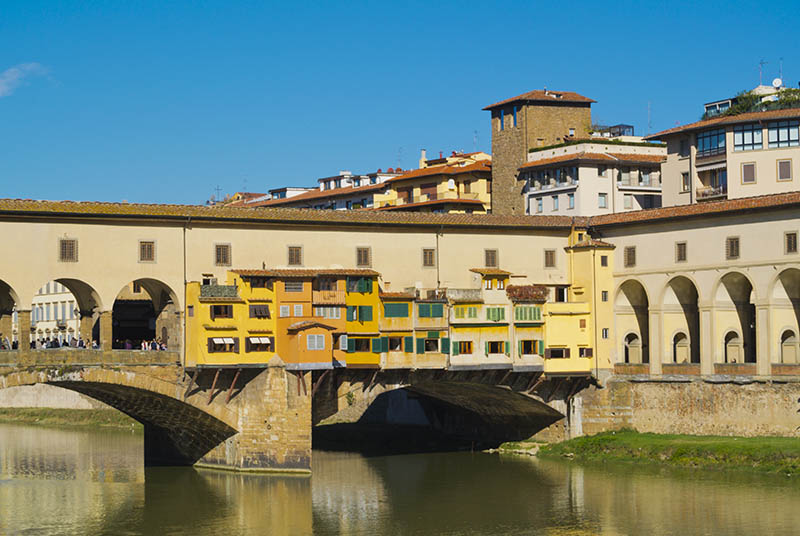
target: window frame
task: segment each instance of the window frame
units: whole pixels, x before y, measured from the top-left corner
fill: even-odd
[[[742,185],[752,185],[757,184],[757,169],[756,162],[742,162],[740,165],[740,180]],[[745,181],[745,166],[752,166],[753,172],[753,181]]]
[[[544,265],[544,268],[551,269],[556,268],[556,249],[544,249],[544,257],[543,261]]]
[[[625,246],[623,253],[623,268],[631,268],[636,267],[636,246]]]
[[[231,243],[218,243],[214,242],[214,266],[232,266],[232,248]],[[226,261],[220,262],[220,257],[219,252],[225,250],[219,248],[227,248],[227,257]]]
[[[696,133],[696,158],[700,158],[717,155],[724,154],[726,153],[726,133],[725,128],[719,128],[715,129],[710,129]],[[712,148],[710,144],[712,139],[717,140],[717,144]],[[708,140],[708,148],[702,148],[705,144],[702,140]],[[721,145],[719,142],[720,138],[722,141]]]
[[[601,293],[601,302],[608,302],[609,295],[609,291],[607,290],[602,290]]]
[[[499,254],[498,249],[484,249],[484,266],[487,268],[499,268]],[[490,263],[490,259],[493,261]]]
[[[793,162],[791,158],[786,159],[780,159],[776,160],[776,181],[781,182],[791,182],[793,179]],[[788,178],[781,178],[780,172],[781,168],[781,163],[788,163],[789,174]]]
[[[749,124],[734,125],[733,130],[733,148],[734,152],[743,152],[763,149],[763,126],[758,123],[747,123]],[[750,133],[750,142],[745,142],[745,135]],[[740,139],[737,144],[737,135]],[[759,141],[755,141],[757,136]]]
[[[691,187],[690,172],[681,172],[681,188],[680,193],[687,193],[691,191]]]
[[[685,241],[680,241],[675,243],[675,262],[678,263],[687,262],[688,256],[688,243]]]
[[[784,234],[784,255],[793,255],[798,253],[798,231],[785,231]],[[790,249],[790,236],[794,237],[793,238],[793,249]]]
[[[79,259],[78,254],[78,240],[75,238],[58,238],[58,258],[59,262],[78,262]],[[70,243],[72,247],[72,255],[65,255],[65,246]]]
[[[372,267],[372,256],[371,247],[367,246],[357,246],[356,249],[356,267]],[[366,261],[362,263],[362,255],[364,252],[366,255]]]
[[[156,240],[138,240],[138,262],[141,263],[152,264],[157,262],[156,251],[157,251],[156,244]],[[147,244],[151,245],[152,249],[152,258],[148,259],[143,258],[143,246]]]
[[[725,260],[735,260],[740,259],[741,255],[741,241],[739,236],[728,236],[725,240]],[[735,255],[732,251],[734,248],[735,250]],[[731,246],[735,243],[735,248]]]
[[[287,245],[287,266],[303,266],[304,257],[303,246],[301,245]],[[298,262],[293,262],[293,253],[297,253],[299,257]]]
[[[599,192],[598,195],[598,208],[605,209],[609,208],[608,207],[608,194],[605,192]]]
[[[436,268],[436,248],[422,248],[421,252],[422,258],[422,268]],[[430,264],[426,263],[427,259],[426,258],[427,255],[430,255],[431,260]]]
[[[775,121],[767,123],[767,147],[770,149],[800,146],[800,120],[785,120],[783,121]],[[786,133],[787,137],[785,140],[781,139],[781,130],[786,127]],[[795,139],[792,139],[792,133],[793,129],[795,134]],[[772,140],[773,131],[775,134],[775,141]]]

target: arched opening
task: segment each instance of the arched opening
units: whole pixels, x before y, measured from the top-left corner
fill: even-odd
[[[791,330],[785,330],[781,336],[781,363],[792,364],[796,364],[798,361],[798,341],[795,332]]]
[[[16,315],[16,306],[18,299],[16,294],[8,284],[0,279],[0,350],[8,350],[17,349],[20,340],[14,328],[14,323]]]
[[[92,287],[81,281],[69,279],[54,279],[42,285],[35,295],[31,305],[30,329],[31,333],[30,342],[31,348],[40,349],[67,347],[91,348],[100,338],[100,327],[99,318],[101,310],[99,297]]]
[[[800,270],[793,268],[789,268],[780,272],[773,286],[770,298],[771,320],[772,325],[786,328],[781,335],[779,348],[777,353],[773,351],[773,360],[783,363],[797,363],[800,357],[790,344],[784,344],[784,336],[796,338],[800,325]],[[790,361],[786,359],[795,359]]]
[[[715,295],[718,323],[736,326],[741,334],[737,352],[736,362],[756,363],[756,331],[755,306],[753,302],[753,288],[748,278],[737,272],[724,275]],[[731,362],[728,357],[733,349],[729,349],[728,338],[731,333],[729,330],[725,335],[723,341],[725,348],[725,362]]]
[[[679,332],[673,337],[672,346],[672,355],[674,363],[686,363],[693,362],[691,359],[689,338],[684,332]]]
[[[634,333],[629,333],[624,340],[624,363],[643,363],[642,349],[642,345],[640,337]]]
[[[646,292],[642,284],[635,280],[628,280],[621,285],[615,302],[615,313],[618,333],[629,331],[636,334],[639,342],[637,351],[629,353],[627,339],[624,344],[625,363],[649,363],[649,300]],[[634,353],[637,361],[631,361],[628,357]]]
[[[167,349],[175,351],[180,350],[181,340],[181,325],[177,297],[170,287],[160,281],[152,279],[138,279],[124,286],[118,294],[113,305],[112,326],[112,348],[117,349]]]
[[[740,363],[745,362],[743,344],[741,337],[734,331],[728,331],[724,337],[724,358],[726,363]]]
[[[675,362],[700,363],[700,321],[698,305],[698,292],[695,285],[688,277],[679,276],[670,280],[665,290],[662,306],[663,312],[664,330],[668,333],[674,330],[679,330],[683,335],[681,342],[681,353],[685,349],[688,354],[685,360],[676,360],[675,343],[673,339],[673,346],[672,357]]]

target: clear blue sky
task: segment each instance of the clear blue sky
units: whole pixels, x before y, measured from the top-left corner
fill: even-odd
[[[776,77],[781,56],[786,84],[797,87],[800,76],[800,10],[794,2],[745,3],[565,2],[409,2],[393,6],[386,2],[131,2],[2,0],[0,12],[0,197],[146,202],[203,203],[219,185],[223,192],[260,191],[283,185],[309,185],[344,168],[361,173],[391,166],[416,167],[421,147],[430,152],[473,149],[490,150],[487,104],[533,89],[573,90],[599,101],[593,107],[594,122],[632,123],[639,134],[648,131],[648,101],[653,132],[698,119],[703,103],[754,87],[758,82],[758,61],[765,59],[764,81]]]

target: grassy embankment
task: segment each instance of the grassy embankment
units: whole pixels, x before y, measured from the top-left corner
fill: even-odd
[[[675,435],[640,433],[630,430],[622,430],[577,438],[559,443],[543,445],[537,455],[546,458],[567,458],[579,461],[602,462],[611,461],[618,462],[657,463],[681,467],[701,468],[742,469],[791,475],[800,474],[800,438],[774,437],[736,437]]]
[[[114,410],[104,409],[64,409],[42,408],[0,408],[0,423],[15,424],[27,424],[64,427],[79,427],[112,428],[141,431],[143,428],[141,424],[122,413]]]

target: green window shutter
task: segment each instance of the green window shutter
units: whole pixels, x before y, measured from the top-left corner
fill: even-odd
[[[419,304],[418,309],[420,319],[421,318],[430,318],[431,316],[431,305],[429,304]]]
[[[459,342],[457,341],[452,341],[452,355],[456,356],[459,355]]]
[[[383,337],[381,338],[382,346],[381,344],[383,353],[384,352],[388,352],[389,350],[389,338],[387,337]]]
[[[348,336],[347,343],[347,352],[352,354],[355,350],[355,340],[349,337]]]
[[[493,320],[493,309],[491,308],[486,308],[486,316],[487,320]]]
[[[545,355],[544,354],[544,342],[543,340],[539,340],[538,343],[538,350],[539,348],[538,354],[541,356]]]
[[[358,306],[358,314],[360,322],[365,322],[372,321],[372,306]]]
[[[424,354],[425,352],[425,340],[423,339],[417,339],[416,344],[416,353],[419,354]]]
[[[534,319],[538,321],[541,320],[541,308],[537,306],[538,307],[534,307]]]
[[[487,340],[485,343],[485,355],[489,356],[489,343]]]
[[[472,318],[477,318],[477,307],[470,307],[469,310],[469,317]]]
[[[356,312],[356,307],[354,306],[347,306],[347,310],[346,317],[347,321],[353,321],[355,320]]]
[[[412,336],[408,336],[404,338],[404,349],[406,353],[413,353],[414,349],[414,339]]]
[[[505,341],[504,346],[505,351],[505,355],[510,356],[510,346],[509,341]]]
[[[352,278],[351,277],[347,277],[346,280],[346,284],[345,288],[347,293],[349,293],[351,288],[351,282]]]
[[[498,320],[504,320],[505,318],[505,309],[503,308],[498,308]]]
[[[444,316],[443,312],[444,306],[440,303],[435,303],[437,304],[432,304],[431,312],[431,316],[435,318],[440,318]]]
[[[450,352],[450,339],[445,337],[441,339],[441,352],[444,353],[449,354]]]
[[[522,341],[518,341],[518,356],[520,356],[520,358],[523,354],[523,345]]]
[[[454,310],[454,317],[457,318],[463,318],[463,308],[461,307],[456,307]]]
[[[374,289],[374,282],[372,278],[368,278],[367,281],[367,292],[369,293],[373,293]]]
[[[520,307],[516,307],[515,310],[515,320],[518,321],[522,319],[522,308]]]
[[[408,303],[386,303],[384,307],[386,317],[397,318],[408,318]]]
[[[428,331],[427,334],[427,338],[439,338],[439,334],[440,335],[438,331]]]
[[[375,339],[371,339],[371,349],[373,353],[380,353],[382,349],[382,340],[379,338],[373,338]]]

